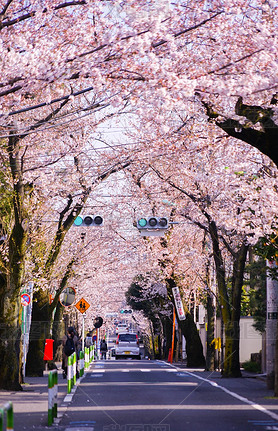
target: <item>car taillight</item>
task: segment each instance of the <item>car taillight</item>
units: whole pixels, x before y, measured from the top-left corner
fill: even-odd
[[[136,340],[138,346],[139,344],[139,340],[137,335],[136,334]]]
[[[119,343],[119,335],[116,341],[117,346]]]

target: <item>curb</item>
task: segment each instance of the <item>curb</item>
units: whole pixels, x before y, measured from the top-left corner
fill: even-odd
[[[55,425],[59,425],[61,421],[69,406],[69,405],[72,401],[72,399],[78,387],[86,375],[89,370],[89,369],[85,370],[84,369],[84,374],[83,376],[78,378],[75,385],[73,387],[70,394],[67,394],[59,407],[57,414],[57,418],[54,419],[54,423]]]

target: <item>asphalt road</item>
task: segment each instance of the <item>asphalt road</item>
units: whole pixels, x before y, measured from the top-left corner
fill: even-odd
[[[94,364],[92,369],[88,372],[77,389],[70,404],[59,425],[59,431],[197,431],[255,431],[278,430],[278,422],[275,415],[272,417],[259,407],[242,399],[228,389],[224,390],[197,375],[184,371],[179,371],[167,364],[162,362],[142,360],[120,360],[118,361],[100,361]]]

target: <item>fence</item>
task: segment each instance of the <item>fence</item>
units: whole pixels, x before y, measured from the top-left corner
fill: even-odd
[[[51,426],[54,421],[54,418],[57,418],[57,409],[58,389],[58,375],[57,370],[54,370],[49,372],[48,379],[48,426]]]
[[[4,431],[5,415],[5,411],[6,413],[6,425],[5,430],[10,431],[14,431],[14,423],[13,404],[10,402],[5,403],[0,409],[0,431]]]

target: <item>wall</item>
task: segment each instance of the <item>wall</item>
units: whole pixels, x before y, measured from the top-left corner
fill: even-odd
[[[253,328],[254,319],[251,317],[241,317],[240,322],[240,363],[250,360],[251,353],[259,353],[262,349],[262,335]],[[203,345],[204,353],[206,356],[206,333],[205,324],[198,324],[199,331],[201,340]],[[221,337],[221,323],[220,319],[217,319],[216,328],[216,333],[215,338]]]

